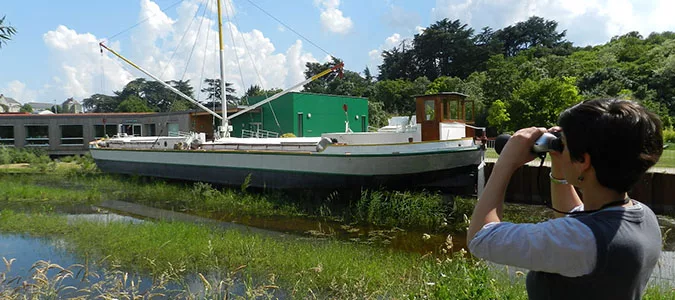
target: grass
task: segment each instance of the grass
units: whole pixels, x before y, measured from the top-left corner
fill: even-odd
[[[81,170],[68,164],[65,169],[60,163],[57,169],[47,174],[0,174],[0,178],[6,188],[0,190],[0,202],[19,208],[22,204],[29,207],[54,206],[69,204],[94,204],[107,200],[122,200],[160,208],[203,215],[229,215],[234,217],[249,216],[263,217],[276,216],[321,218],[357,224],[420,229],[433,231],[449,227],[440,225],[447,223],[465,222],[463,215],[471,213],[466,211],[457,212],[457,203],[463,200],[444,199],[440,194],[423,191],[419,192],[399,191],[362,191],[355,194],[335,192],[325,195],[272,192],[262,192],[231,189],[220,189],[204,183],[173,183],[149,178],[117,176],[92,173],[81,174]],[[356,199],[351,201],[345,197],[352,197]]]
[[[474,260],[462,250],[447,256],[419,255],[330,240],[281,239],[272,237],[183,223],[111,223],[103,224],[84,221],[67,222],[65,217],[39,213],[27,214],[4,210],[0,214],[0,232],[22,233],[40,237],[52,237],[65,240],[68,248],[85,260],[105,260],[117,268],[153,275],[153,288],[169,278],[176,279],[191,274],[210,274],[228,283],[238,279],[246,285],[246,290],[278,289],[291,298],[379,299],[400,298],[460,299],[526,299],[523,274],[510,276],[487,265],[482,260]],[[675,293],[667,286],[650,286],[643,299],[673,299]],[[447,249],[451,243],[438,246]]]
[[[198,272],[204,273],[216,270],[231,271],[238,269],[255,280],[250,285],[275,284],[295,298],[437,298],[468,299],[493,299],[500,295],[510,295],[510,299],[525,299],[522,277],[514,285],[509,281],[494,281],[492,273],[484,263],[470,258],[460,251],[444,259],[433,256],[423,256],[331,240],[323,241],[280,239],[254,234],[208,228],[203,226],[181,223],[147,223],[141,224],[115,223],[101,224],[82,221],[67,223],[64,217],[44,214],[24,214],[5,210],[0,213],[0,231],[11,233],[28,233],[32,236],[42,236],[62,238],[71,249],[83,257],[97,259],[106,258],[126,269],[159,274],[171,271],[183,275]]]

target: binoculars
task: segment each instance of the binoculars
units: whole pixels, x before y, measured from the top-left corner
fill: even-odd
[[[553,151],[562,152],[564,147],[559,132],[549,133],[545,133],[536,141],[531,150],[531,152],[537,155],[541,155]],[[495,150],[499,155],[506,144],[511,137],[511,135],[507,134],[503,134],[496,137],[495,144]]]

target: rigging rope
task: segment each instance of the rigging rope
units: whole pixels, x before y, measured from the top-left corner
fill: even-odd
[[[186,73],[189,66],[190,61],[196,47],[201,30],[206,12],[207,10],[205,5],[204,7],[204,13],[203,11],[202,16],[198,29],[196,36],[195,34],[195,39],[193,45],[193,46],[186,62],[184,72],[182,76],[181,77],[181,82],[184,78]]]
[[[227,19],[229,23],[228,26],[233,45],[233,50],[236,62],[237,62],[238,67],[240,75],[240,79],[242,84],[242,88],[246,87],[240,62],[237,51],[237,48],[235,38],[233,33],[232,24],[233,24],[230,19],[229,12],[229,4],[228,6],[226,2],[225,9],[225,14]]]
[[[272,18],[291,31],[308,42],[328,55],[332,57],[334,56],[301,34],[294,30],[294,29],[287,25],[283,22],[256,4],[251,0],[247,0],[247,1],[267,15]]]
[[[211,6],[213,2],[213,1],[210,0],[207,4],[207,9],[210,11],[208,19],[209,19],[209,23],[207,26],[209,29],[206,34],[206,41],[204,51],[202,67],[201,74],[199,82],[199,87],[197,93],[197,102],[200,102],[200,99],[202,91],[202,86],[204,78],[204,72],[206,64],[206,59],[208,51],[208,47],[211,30],[211,21],[212,13]]]
[[[114,35],[109,37],[110,38],[105,38],[106,40],[110,40],[128,31],[149,20],[150,18],[155,16],[155,14],[152,14],[154,15],[148,17],[132,26],[129,27]],[[182,2],[183,2],[183,0],[179,0],[177,1],[171,5],[159,11],[163,12],[177,5]]]
[[[159,77],[159,78],[163,78],[162,77],[169,65],[170,66],[173,59],[178,49],[183,43],[183,41],[188,32],[197,16],[198,10],[199,12],[199,8],[201,8],[201,3],[200,6],[195,13],[188,26],[182,36],[180,40],[173,51],[173,52],[169,60],[162,71],[162,72]]]
[[[251,54],[250,48],[248,46],[241,30],[239,32],[242,38],[245,48],[258,79],[258,81],[265,97],[268,98],[269,96],[257,67],[256,63]],[[273,115],[273,117],[278,128],[281,134],[283,130],[280,125],[279,121],[273,108],[270,102],[268,105]],[[237,27],[240,28],[238,20],[235,13],[233,14],[234,20]]]

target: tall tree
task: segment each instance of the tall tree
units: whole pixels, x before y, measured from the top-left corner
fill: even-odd
[[[537,16],[532,16],[526,21],[517,23],[517,24],[503,28],[495,33],[495,38],[499,40],[503,46],[503,54],[508,57],[517,55],[521,51],[536,47],[548,48],[551,49],[565,47],[571,44],[563,39],[566,35],[566,29],[559,33],[557,30],[558,22],[551,20],[546,20]]]
[[[334,75],[328,75],[317,79],[305,85],[303,91],[305,92],[340,95],[355,96],[363,96],[370,92],[368,88],[370,84],[361,75],[356,72],[348,70],[342,70],[343,74],[342,78],[338,78]],[[306,78],[309,78],[327,69],[331,68],[335,65],[341,63],[340,59],[334,58],[332,62],[322,64],[309,62],[306,65],[307,68],[305,72]]]
[[[208,78],[203,81],[208,85],[200,90],[208,94],[204,104],[205,106],[210,107],[214,105],[214,104],[219,105],[221,104],[221,79],[208,79]],[[231,87],[233,83],[226,82],[225,86],[227,95],[226,94],[226,99],[229,104],[234,105],[239,104],[239,98],[233,95],[237,91]]]
[[[443,19],[428,27],[421,34],[416,34],[413,40],[416,63],[422,70],[421,75],[425,76],[430,80],[434,80],[438,77],[443,76],[447,76],[464,78],[473,72],[476,63],[474,60],[475,46],[473,38],[474,30],[467,25],[458,20],[451,21],[447,19]]]
[[[114,112],[121,101],[119,97],[100,94],[94,94],[87,98],[83,99],[83,106],[86,112],[91,112],[95,113],[110,112]]]
[[[16,34],[16,30],[13,26],[5,25],[4,24],[6,16],[3,16],[0,20],[0,48],[2,48],[3,43],[6,45],[7,41],[11,40],[12,36]]]
[[[409,44],[407,40],[403,40],[398,47],[383,51],[382,54],[383,63],[378,66],[379,71],[378,80],[387,80],[402,79],[413,80],[419,76],[418,66],[416,64],[415,59],[415,55],[412,44]]]
[[[152,110],[147,104],[147,102],[143,100],[139,97],[132,94],[119,104],[115,110],[115,112],[151,112]]]

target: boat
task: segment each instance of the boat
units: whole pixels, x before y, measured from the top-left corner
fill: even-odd
[[[446,93],[418,96],[416,119],[421,122],[399,129],[395,126],[375,132],[355,133],[328,133],[318,137],[262,138],[239,138],[230,136],[229,120],[267,103],[322,76],[339,73],[343,66],[339,64],[304,81],[228,117],[226,108],[220,116],[169,85],[165,86],[223,121],[213,140],[206,140],[206,133],[189,133],[179,136],[135,137],[120,133],[111,138],[89,142],[90,152],[98,167],[104,172],[147,176],[214,183],[219,185],[238,186],[244,184],[252,187],[282,189],[302,189],[383,188],[430,187],[447,188],[476,186],[476,173],[483,162],[483,146],[473,138],[474,129],[465,123],[467,111],[473,116],[473,105],[464,95],[457,93]],[[164,82],[101,43],[101,48],[107,50],[159,82]],[[226,81],[222,78],[223,53],[221,41],[221,85]],[[220,100],[225,104],[225,92]]]

